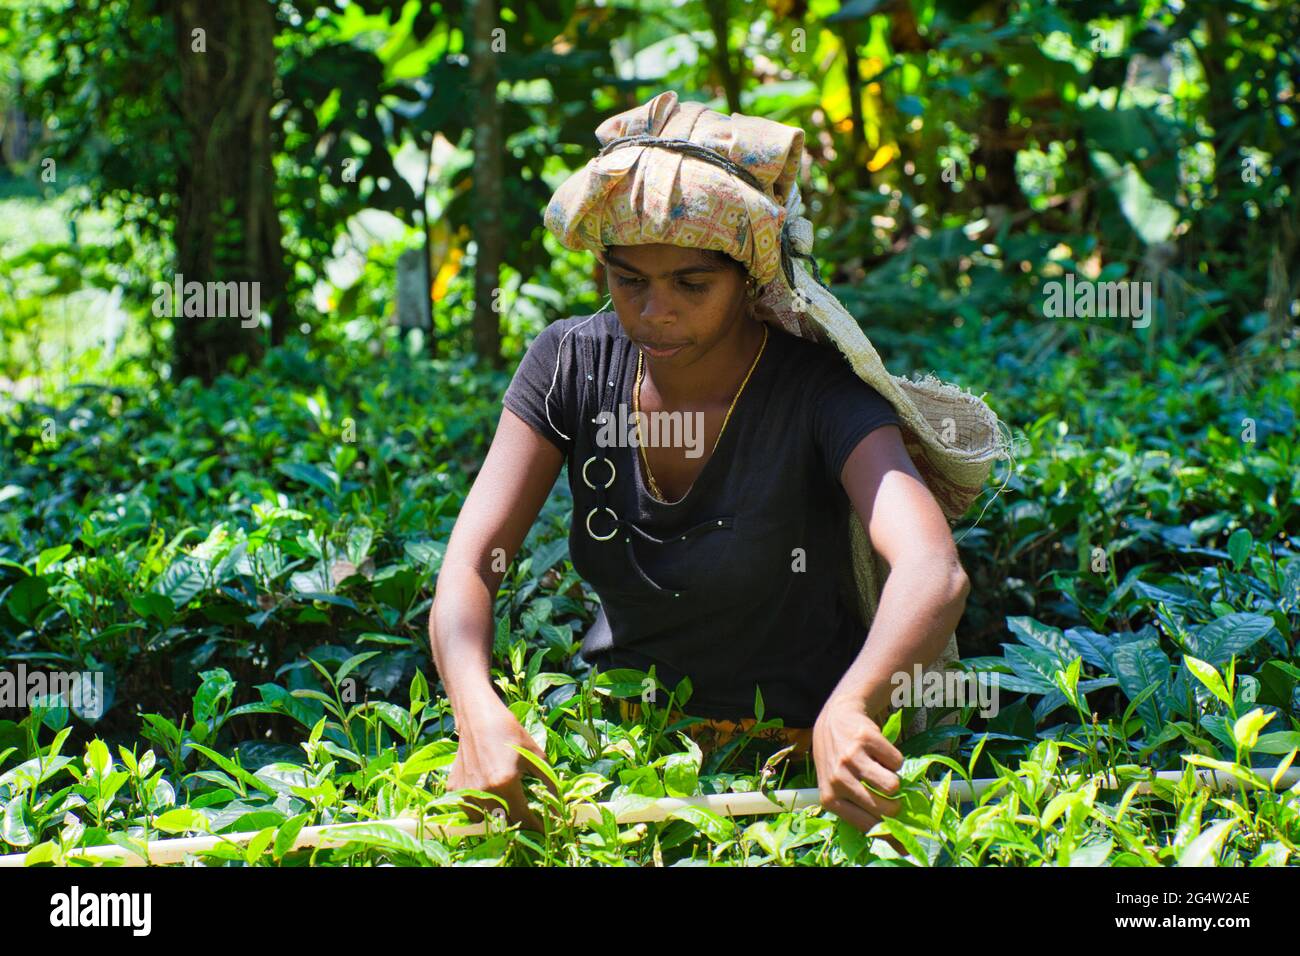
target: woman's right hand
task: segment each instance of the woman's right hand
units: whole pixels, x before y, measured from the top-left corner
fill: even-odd
[[[528,806],[521,776],[538,772],[513,746],[544,757],[543,751],[495,693],[490,678],[495,628],[493,606],[505,574],[557,479],[565,458],[562,450],[509,409],[504,408],[489,451],[456,520],[439,571],[429,626],[434,665],[452,705],[460,744],[446,784],[450,789],[479,789],[503,798],[510,820],[540,832],[541,822]],[[471,818],[502,808],[499,802],[465,797]]]
[[[457,718],[460,741],[457,754],[447,779],[447,790],[471,788],[492,793],[506,800],[509,823],[522,823],[524,828],[540,832],[543,828],[541,821],[528,805],[522,781],[524,774],[539,776],[554,794],[556,790],[553,783],[540,775],[535,766],[512,747],[520,746],[546,761],[546,755],[506,706],[496,698]],[[483,817],[472,808],[484,808],[490,813],[501,809],[497,802],[466,796],[467,814],[474,823]]]

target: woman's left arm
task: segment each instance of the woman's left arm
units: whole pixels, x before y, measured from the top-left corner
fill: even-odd
[[[814,730],[814,753],[823,805],[865,831],[883,815],[897,813],[898,801],[877,796],[861,785],[864,780],[885,793],[897,793],[902,756],[880,731],[898,675],[910,680],[915,664],[929,665],[941,654],[963,613],[969,588],[946,518],[906,452],[898,426],[890,425],[875,429],[859,442],[842,467],[840,480],[877,553],[890,565],[866,643],[823,707]]]

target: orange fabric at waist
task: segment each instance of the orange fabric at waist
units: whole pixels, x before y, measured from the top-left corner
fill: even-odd
[[[757,722],[753,717],[739,720],[691,717],[675,709],[668,713],[670,723],[690,719],[696,721],[683,729],[699,746],[706,753],[728,743],[737,735],[745,736]],[[792,755],[811,752],[813,728],[777,727],[767,727],[752,735],[751,741],[765,741],[775,743],[783,747],[793,745]],[[627,721],[643,717],[639,701],[619,698],[618,702],[620,719]]]

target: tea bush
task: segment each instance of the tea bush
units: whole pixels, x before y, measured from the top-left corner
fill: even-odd
[[[568,825],[558,804],[816,786],[807,769],[741,742],[705,756],[662,707],[643,704],[641,719],[620,722],[614,697],[640,697],[645,675],[627,670],[594,676],[575,654],[595,605],[567,559],[568,485],[559,481],[498,594],[493,676],[509,706],[545,751],[561,796],[533,785],[549,825],[545,835],[509,830],[453,840],[418,838],[378,823],[329,848],[289,850],[301,827],[422,812],[432,822],[464,821],[443,783],[456,749],[451,712],[430,665],[426,628],[434,583],[449,532],[495,425],[508,376],[468,362],[413,359],[392,342],[377,352],[345,343],[276,349],[263,364],[213,384],[71,386],[50,404],[0,399],[0,645],[4,666],[98,672],[105,683],[99,716],[76,700],[48,699],[0,725],[0,842],[34,862],[70,859],[86,847],[178,834],[259,831],[248,846],[223,845],[206,857],[230,865],[517,864],[616,865],[1287,865],[1300,838],[1300,788],[1282,782],[1300,744],[1300,554],[1296,549],[1294,429],[1300,381],[1286,355],[1233,396],[1215,354],[1138,356],[1131,342],[1075,351],[1062,341],[1047,361],[1023,348],[1039,331],[1002,315],[963,335],[935,335],[927,354],[946,377],[985,383],[998,412],[1017,427],[1017,453],[955,532],[974,587],[960,635],[965,669],[998,681],[1002,706],[986,720],[972,706],[951,711],[952,722],[904,740],[905,811],[865,836],[816,807],[736,820],[692,807],[661,823]],[[1222,794],[1194,787],[1193,768],[1218,769],[1238,785]],[[955,781],[996,780],[972,802],[949,799]],[[689,685],[665,689],[689,713]]]

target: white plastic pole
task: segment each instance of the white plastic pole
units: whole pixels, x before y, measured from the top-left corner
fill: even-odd
[[[575,826],[601,820],[601,806],[613,813],[618,824],[660,822],[680,808],[699,807],[724,816],[762,815],[796,810],[821,804],[817,788],[760,791],[659,799],[641,806],[629,806],[619,801],[602,804],[580,804],[574,808],[573,819]],[[208,851],[220,844],[246,844],[259,832],[248,832],[157,840],[143,844],[152,864],[182,863],[187,855]],[[384,823],[415,836],[420,832],[420,822],[413,814],[395,818],[305,827],[292,844],[292,849],[348,842],[348,830]],[[117,860],[128,866],[145,865],[139,855],[117,844],[70,850],[67,857],[98,862]],[[463,825],[443,826],[427,822],[423,825],[423,836],[447,840],[483,835],[489,830],[487,821]],[[1204,768],[1193,769],[1196,787],[1218,791],[1235,789],[1238,785],[1255,790],[1254,786],[1228,774]],[[1003,778],[987,778],[973,781],[954,780],[949,787],[949,801],[972,803]],[[1183,771],[1159,771],[1139,780],[1138,793],[1151,793],[1154,780],[1175,783],[1182,779]],[[1092,778],[1107,789],[1117,789],[1126,785],[1112,775],[1067,775],[1064,779],[1068,787]],[[1275,789],[1283,790],[1300,783],[1300,767],[1285,770]],[[0,867],[24,867],[26,853],[0,856]],[[1268,779],[1269,769],[1263,768],[1255,772]]]

